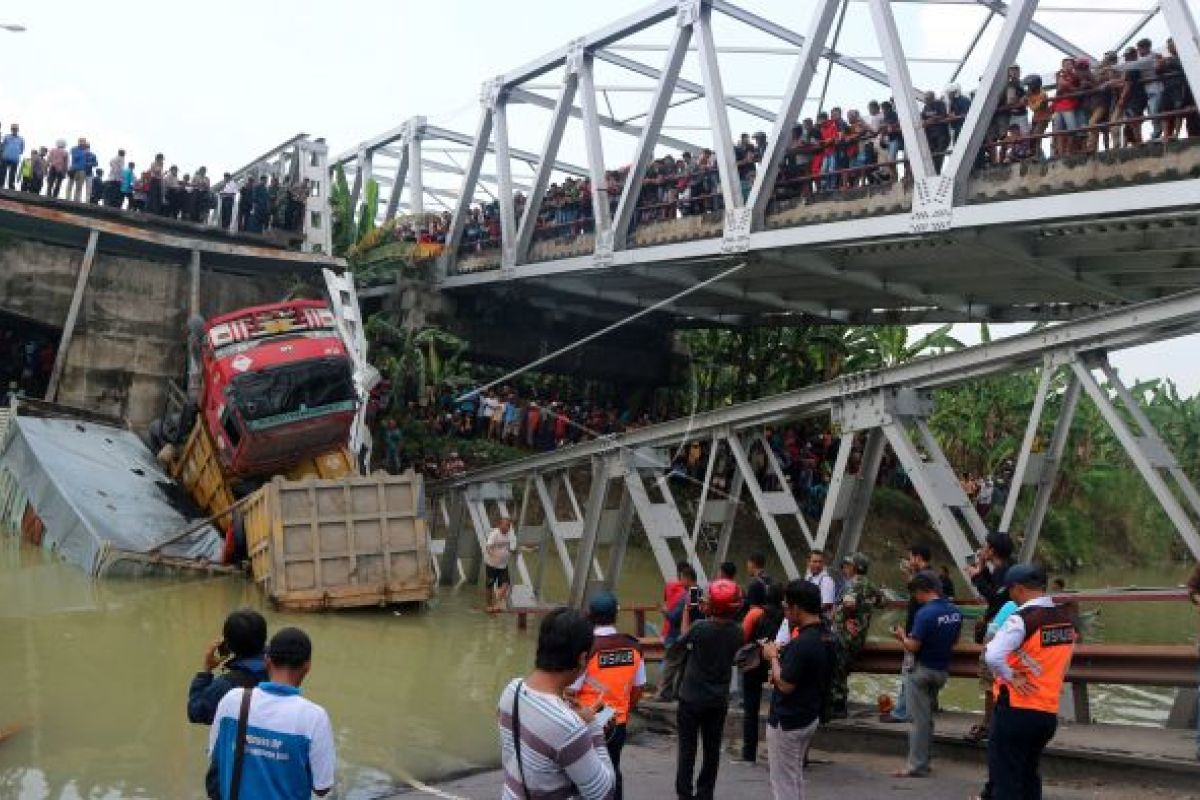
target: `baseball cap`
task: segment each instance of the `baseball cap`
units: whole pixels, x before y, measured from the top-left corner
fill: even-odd
[[[602,591],[593,596],[589,602],[588,608],[590,616],[609,617],[615,615],[618,610],[618,602],[617,598],[613,593],[606,591]]]
[[[1017,564],[1010,567],[1006,573],[1004,583],[1006,588],[1019,585],[1043,589],[1047,586],[1047,577],[1043,568],[1033,564]]]

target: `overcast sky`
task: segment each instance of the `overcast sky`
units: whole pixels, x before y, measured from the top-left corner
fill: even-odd
[[[238,167],[299,131],[325,137],[336,154],[417,114],[442,127],[472,133],[478,117],[480,83],[645,6],[643,0],[568,1],[558,0],[442,0],[433,3],[408,0],[213,0],[187,3],[144,0],[8,0],[0,5],[0,22],[25,25],[26,33],[0,33],[0,123],[19,122],[30,146],[87,135],[103,165],[119,146],[141,165],[161,151],[185,173],[205,164],[213,174]],[[941,90],[988,13],[977,6],[895,4],[896,16],[907,55],[930,60],[912,65],[914,82]],[[1039,12],[1037,19],[1095,54],[1116,46],[1150,0],[1047,0],[1042,6],[1104,8],[1108,13]],[[754,55],[725,52],[720,59],[726,92],[773,110],[792,64],[790,54]],[[1188,393],[1200,392],[1200,367],[1191,355],[1196,343],[1190,339],[1119,354],[1114,358],[1128,380],[1170,376]],[[622,118],[636,115],[648,105],[650,81],[601,64],[595,82],[606,90],[602,109]],[[881,68],[866,3],[850,2],[837,48]],[[867,100],[887,97],[886,89],[838,68],[830,75],[827,104],[864,108]],[[813,0],[740,0],[738,4],[799,32],[807,27]],[[512,146],[538,151],[548,112],[525,107],[511,112]],[[707,147],[712,137],[690,127],[707,123],[703,102],[678,106],[666,118],[672,135]],[[713,26],[718,46],[786,46],[755,30],[717,14]],[[1042,42],[1027,41],[1018,59],[1028,72],[1052,73],[1059,55]],[[973,88],[1000,23],[993,21],[958,79],[966,92]],[[635,143],[630,136],[605,133],[605,159],[614,166],[628,161]],[[568,127],[559,159],[585,164],[581,130],[574,121]],[[668,42],[669,22],[642,33],[633,44],[653,49]],[[735,111],[729,115],[734,132],[762,128],[764,122]],[[658,67],[664,58],[662,51],[646,49],[621,53]],[[1156,20],[1143,31],[1159,44],[1165,37],[1165,25]],[[683,76],[701,81],[694,53],[685,61]],[[561,76],[551,73],[536,82],[549,97]],[[802,114],[815,114],[823,71]],[[961,326],[957,333],[966,340],[977,340],[976,326]],[[1194,14],[1200,14],[1200,0],[1188,0]]]

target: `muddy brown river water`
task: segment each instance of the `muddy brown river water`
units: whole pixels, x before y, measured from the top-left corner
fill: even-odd
[[[444,591],[425,612],[287,615],[266,608],[256,589],[240,579],[89,581],[81,572],[0,537],[0,729],[16,724],[21,730],[0,744],[0,799],[202,798],[207,728],[186,723],[186,687],[227,612],[244,604],[262,609],[272,629],[291,623],[305,628],[314,640],[314,665],[304,693],[330,710],[339,754],[338,797],[375,798],[404,785],[410,775],[425,780],[497,762],[493,708],[500,687],[530,664],[533,633],[518,633],[512,617],[486,615],[474,586]],[[1175,643],[1195,640],[1196,613],[1181,604],[1140,603],[1105,607],[1092,633],[1092,641]],[[1161,724],[1170,706],[1172,692],[1120,687],[1093,687],[1093,712],[1101,719]],[[1174,565],[1157,570],[1091,570],[1070,577],[1077,589],[1115,585],[1176,585],[1185,578],[1186,566]],[[661,590],[650,554],[632,549],[621,587],[625,602],[652,602]],[[954,681],[943,697],[949,707],[972,708],[978,704],[973,681]],[[895,679],[857,675],[852,688],[861,699],[895,689]],[[877,615],[876,630],[885,630],[885,615]]]

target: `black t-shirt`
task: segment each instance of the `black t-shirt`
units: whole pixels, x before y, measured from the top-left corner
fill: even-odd
[[[818,718],[827,686],[831,666],[828,655],[828,649],[822,639],[821,624],[811,624],[801,629],[798,635],[785,646],[780,655],[782,680],[796,687],[789,695],[776,688],[772,692],[768,723],[784,730],[794,730],[806,727]]]
[[[687,649],[686,664],[679,692],[680,699],[692,705],[701,706],[727,706],[734,659],[743,642],[742,626],[734,619],[705,619],[694,624],[680,641]]]

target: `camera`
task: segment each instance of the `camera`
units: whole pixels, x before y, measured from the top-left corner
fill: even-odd
[[[702,589],[698,586],[691,586],[688,590],[688,604],[694,606],[699,605],[702,597]]]
[[[224,660],[229,658],[232,653],[227,643],[223,639],[217,644],[216,653],[220,659]]]

